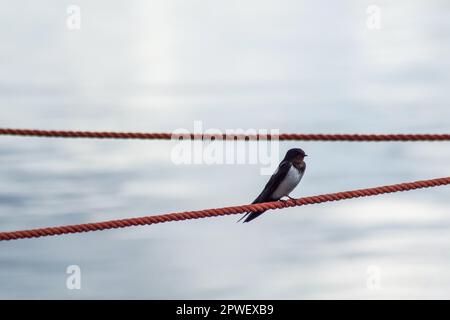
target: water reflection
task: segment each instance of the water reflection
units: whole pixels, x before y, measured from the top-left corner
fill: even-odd
[[[23,15],[21,1],[2,7],[0,57],[0,126],[7,127],[149,131],[191,128],[195,119],[210,128],[278,128],[284,132],[448,132],[450,112],[446,88],[450,85],[449,44],[450,22],[442,16],[449,4],[439,1],[399,1],[383,4],[383,29],[374,33],[365,29],[365,4],[355,0],[332,4],[328,1],[276,1],[219,2],[160,0],[128,3],[80,2],[84,23],[79,33],[65,30],[65,6],[55,7],[50,3],[28,4],[27,19],[12,18]],[[235,225],[236,216],[60,237],[0,243],[0,298],[386,298],[449,297],[448,188],[444,188],[285,210],[265,215],[255,224]],[[171,142],[54,140],[50,139],[0,138],[0,225],[6,230],[85,222],[245,203],[254,198],[268,177],[260,176],[258,165],[176,166],[170,162]],[[300,143],[308,153],[308,171],[295,197],[449,175],[448,161],[450,150],[447,143],[368,143]],[[65,286],[67,265],[78,264],[82,271],[82,291],[69,291]],[[367,267],[374,265],[381,269],[381,290],[367,289]],[[299,144],[287,142],[282,144],[280,153]]]

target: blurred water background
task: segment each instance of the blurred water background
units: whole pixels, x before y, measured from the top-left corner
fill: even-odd
[[[132,131],[171,131],[180,127],[192,130],[194,121],[201,120],[206,128],[278,129],[282,132],[365,133],[448,133],[450,128],[450,2],[442,0],[356,1],[249,0],[245,1],[154,0],[128,1],[4,1],[0,1],[0,126],[20,128]],[[0,298],[59,298],[66,299],[133,298],[224,298],[286,299],[311,298],[450,298],[450,195],[448,186],[434,189],[269,212],[251,224],[235,224],[237,216],[208,219],[94,233],[0,243]],[[153,141],[62,140],[2,137],[0,141],[0,225],[2,231],[87,222],[248,203],[260,192],[268,177],[259,174],[260,165],[173,165],[170,155],[174,142]],[[303,147],[309,155],[307,174],[292,195],[297,197],[450,175],[450,143],[361,143],[283,142],[280,147],[280,157],[290,147]],[[82,290],[66,289],[66,267],[77,264],[82,270]],[[73,3],[81,7],[81,30],[71,31],[66,27],[67,7]],[[381,30],[369,30],[366,25],[368,6],[374,4],[381,9]],[[369,285],[375,269],[380,285]]]

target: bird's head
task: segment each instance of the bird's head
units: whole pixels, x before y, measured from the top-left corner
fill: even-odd
[[[299,148],[295,148],[288,150],[285,156],[284,160],[290,161],[296,164],[299,164],[303,162],[305,157],[307,156],[303,150]]]

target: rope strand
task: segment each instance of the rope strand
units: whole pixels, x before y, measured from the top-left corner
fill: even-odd
[[[450,134],[302,134],[290,133],[275,135],[251,134],[247,135],[243,134],[229,135],[223,134],[219,135],[203,134],[194,134],[180,135],[169,133],[149,133],[127,132],[82,131],[40,130],[0,128],[0,135],[7,136],[20,136],[37,137],[60,138],[83,138],[106,139],[129,139],[152,140],[167,140],[176,139],[180,136],[186,139],[205,140],[217,139],[258,140],[277,139],[283,141],[338,141],[361,142],[402,141],[450,141]]]
[[[0,241],[34,238],[75,233],[79,233],[126,227],[148,225],[167,222],[194,219],[252,212],[258,212],[263,210],[278,209],[342,200],[405,191],[417,189],[441,186],[450,184],[450,177],[433,179],[369,188],[321,195],[301,198],[293,200],[269,202],[265,203],[245,205],[203,210],[171,213],[167,214],[134,218],[82,224],[26,230],[7,232],[0,232]]]

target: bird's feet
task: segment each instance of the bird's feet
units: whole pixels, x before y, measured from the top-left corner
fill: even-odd
[[[289,195],[285,196],[291,200],[298,200],[295,198],[289,196]]]

